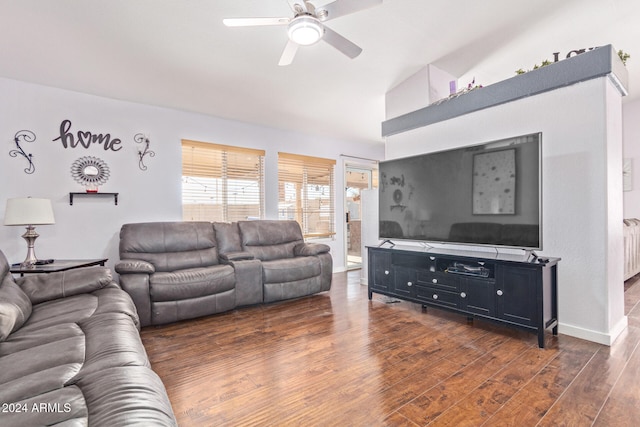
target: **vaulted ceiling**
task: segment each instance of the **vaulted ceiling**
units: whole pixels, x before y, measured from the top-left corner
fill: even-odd
[[[0,76],[96,95],[195,112],[257,124],[357,141],[381,142],[380,125],[385,118],[384,94],[429,63],[459,78],[464,86],[473,79],[484,86],[512,77],[516,68],[530,69],[559,51],[561,58],[572,50],[610,44],[632,55],[627,64],[630,86],[629,100],[640,97],[640,90],[634,87],[640,80],[640,2],[634,0],[538,0],[534,1],[490,0],[472,2],[460,0],[384,0],[382,5],[331,20],[325,24],[364,49],[361,55],[352,60],[324,42],[300,48],[292,64],[283,68],[277,64],[287,40],[286,26],[229,28],[222,24],[223,17],[289,17],[293,15],[287,0],[0,0]],[[314,1],[317,7],[330,1]]]

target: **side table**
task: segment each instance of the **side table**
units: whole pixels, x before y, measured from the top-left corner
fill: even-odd
[[[106,258],[102,258],[100,259],[69,260],[60,259],[48,264],[39,265],[35,265],[32,267],[22,268],[20,264],[12,264],[10,271],[13,274],[20,274],[21,278],[24,274],[43,273],[50,273],[64,271],[79,268],[99,265],[103,267],[108,259]]]

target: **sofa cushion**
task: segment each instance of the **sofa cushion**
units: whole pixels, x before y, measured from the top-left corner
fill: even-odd
[[[24,324],[31,314],[32,310],[31,302],[27,296],[12,279],[10,275],[5,275],[0,284],[0,342],[4,341],[8,335],[18,329]]]
[[[0,388],[0,402],[18,402],[34,396],[40,396],[46,393],[65,388],[69,380],[75,377],[82,366],[80,362],[72,363],[60,364],[47,369],[39,370],[33,372],[29,372],[25,375],[8,382],[2,384]]]
[[[297,281],[280,283],[264,283],[264,302],[272,302],[301,297],[311,295],[319,292],[322,290],[321,277],[317,276],[312,278]]]
[[[241,233],[242,246],[251,245],[270,245],[286,243],[296,241],[303,241],[303,236],[299,225],[296,221],[272,220],[262,220],[258,221],[238,221],[238,227]]]
[[[138,328],[139,322],[135,307],[130,297],[118,287],[108,287],[89,294],[82,294],[50,301],[34,305],[32,309],[32,313],[27,322],[11,336],[11,339],[33,330],[41,330],[46,327],[68,323],[78,323],[95,315],[111,312],[117,312],[127,315]]]
[[[75,336],[82,336],[83,332],[77,324],[73,323],[65,323],[31,330],[26,332],[22,329],[11,335],[9,339],[4,342],[0,343],[0,357],[10,354],[29,349],[52,342],[62,340]]]
[[[85,357],[85,336],[81,335],[72,335],[65,338],[39,345],[0,357],[0,389],[5,393],[8,388],[7,383],[16,383],[22,378],[40,372],[40,381],[57,382],[57,386],[64,386],[76,373],[83,364]],[[55,367],[68,366],[64,372],[56,372]],[[27,383],[20,383],[20,388],[25,387]],[[11,397],[23,398],[28,396],[19,396],[15,395]],[[56,378],[47,378],[47,375],[52,375]]]
[[[107,268],[100,266],[88,267],[44,274],[35,274],[20,278],[16,281],[29,297],[30,301],[34,304],[50,300],[68,297],[80,294],[88,294],[94,291],[107,287],[114,286],[111,271]]]
[[[214,222],[213,225],[215,232],[215,236],[218,244],[219,252],[221,253],[240,252],[242,249],[238,224],[234,222],[230,223]]]
[[[105,369],[116,366],[149,366],[147,355],[139,336],[139,331],[128,315],[116,312],[110,312],[92,316],[88,319],[81,321],[79,325],[85,335],[85,359],[82,369],[74,379],[74,383],[80,378],[95,372],[99,372]]]
[[[150,281],[150,290],[151,300],[156,302],[163,301],[173,301],[201,297],[201,296],[212,295],[233,289],[235,285],[235,277],[233,268],[228,265],[218,265],[210,267],[183,270],[172,272],[156,273],[151,276]]]
[[[166,272],[184,269],[204,267],[218,264],[218,251],[212,223],[208,222],[153,222],[147,223],[126,224],[121,227],[119,251],[121,260],[133,259],[146,261],[154,265],[156,272]]]
[[[297,244],[304,242],[301,230],[299,224],[295,221],[262,220],[258,221],[241,221],[237,223],[241,234],[242,250],[252,253],[258,259],[265,261],[287,258],[292,258],[294,255],[294,249]]]
[[[319,260],[315,257],[297,257],[278,260],[267,261],[263,262],[263,279],[264,283],[281,283],[302,280],[314,277],[319,276],[321,272],[321,266]]]
[[[234,288],[226,291],[194,298],[178,300],[153,302],[151,308],[152,324],[164,324],[213,314],[231,310],[235,307],[236,297],[236,290]]]

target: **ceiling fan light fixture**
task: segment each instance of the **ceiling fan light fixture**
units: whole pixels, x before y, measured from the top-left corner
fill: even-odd
[[[318,19],[311,16],[299,16],[291,21],[288,27],[288,35],[290,40],[300,45],[311,45],[316,43],[323,37],[324,29]]]

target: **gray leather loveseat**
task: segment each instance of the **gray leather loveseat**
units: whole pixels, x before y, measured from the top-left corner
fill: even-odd
[[[110,271],[103,267],[92,267],[47,274],[36,274],[14,279],[4,254],[0,254],[0,426],[62,425],[67,426],[177,426],[164,386],[159,378],[150,368],[148,359],[140,338],[138,318],[131,298],[112,280]]]
[[[131,296],[137,308],[142,326],[163,324],[228,311],[237,307],[300,297],[330,290],[332,275],[332,261],[328,245],[305,243],[298,222],[292,221],[258,220],[232,223],[190,222],[156,222],[124,224],[120,232],[120,260],[115,267],[120,276],[120,284]]]

